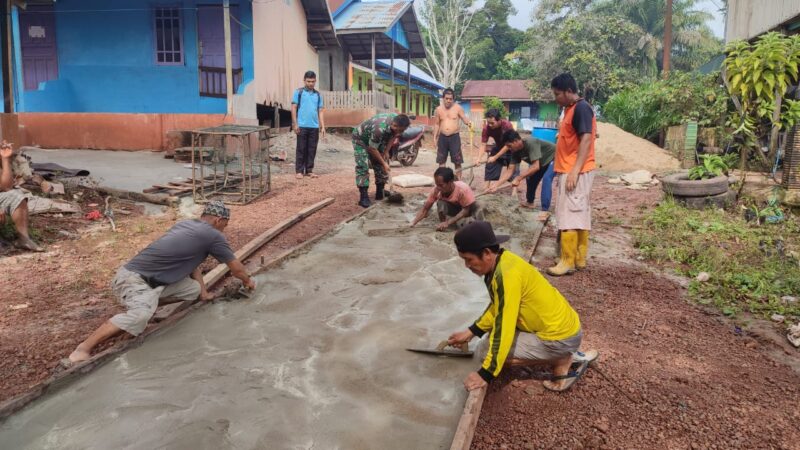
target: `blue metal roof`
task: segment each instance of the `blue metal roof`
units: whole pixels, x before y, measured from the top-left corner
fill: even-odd
[[[371,1],[367,2],[361,1],[352,3],[345,8],[337,11],[334,21],[335,28],[342,32],[362,32],[366,31],[377,32],[388,32],[393,25],[397,22],[405,11],[413,5],[411,1],[399,0],[401,1]]]
[[[387,58],[391,56],[393,47],[398,55],[412,58],[425,58],[426,54],[413,5],[413,0],[352,0],[346,2],[336,10],[333,16],[333,22],[337,35],[355,60],[369,60],[372,56],[372,40],[375,39],[375,58]]]
[[[420,68],[412,64],[411,65],[410,69],[412,80],[416,79],[423,83],[428,84],[438,89],[444,89],[445,87],[439,82]],[[394,61],[394,70],[405,78],[407,74],[406,70],[408,62],[404,59],[396,59]],[[391,67],[391,59],[381,59],[376,61],[379,68],[383,67],[387,69]]]

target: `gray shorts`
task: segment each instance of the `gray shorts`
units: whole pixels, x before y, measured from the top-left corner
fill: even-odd
[[[513,344],[507,359],[516,359],[550,361],[560,359],[570,355],[579,350],[583,334],[582,329],[575,335],[566,339],[556,341],[542,340],[535,334],[516,330]],[[482,361],[485,358],[488,352],[489,343],[488,332],[485,338],[480,341],[476,353]]]
[[[454,134],[449,136],[442,134],[439,135],[437,145],[437,155],[436,160],[437,164],[444,164],[446,161],[449,154],[452,164],[463,164],[463,156],[461,146],[461,139],[459,133]]]
[[[154,288],[150,287],[140,275],[121,266],[117,272],[112,282],[112,291],[120,303],[127,308],[126,312],[115,315],[110,320],[112,324],[132,335],[137,336],[142,333],[159,305],[160,301],[168,298],[180,301],[193,300],[197,299],[200,293],[200,286],[197,281],[189,277],[172,284]]]
[[[437,211],[439,214],[443,214],[447,217],[454,217],[460,213],[463,209],[460,205],[451,203],[444,200],[437,200]],[[460,227],[469,223],[475,220],[484,220],[484,216],[483,211],[477,201],[469,206],[470,210],[469,215],[457,224]]]
[[[0,192],[0,214],[11,215],[28,196],[20,188],[13,188],[8,191]]]

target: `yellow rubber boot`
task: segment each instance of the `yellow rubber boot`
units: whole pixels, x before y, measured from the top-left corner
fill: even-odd
[[[561,231],[561,252],[560,259],[557,265],[547,269],[547,273],[551,275],[560,276],[575,272],[575,263],[578,245],[578,232],[574,230],[567,231]]]
[[[577,236],[578,240],[577,243],[577,252],[575,261],[575,265],[576,269],[581,270],[587,267],[587,259],[589,243],[589,230],[577,230]]]

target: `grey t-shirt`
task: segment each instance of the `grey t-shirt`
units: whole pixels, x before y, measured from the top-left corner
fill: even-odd
[[[152,287],[171,284],[188,277],[205,259],[209,254],[222,263],[227,263],[233,260],[235,256],[222,233],[206,222],[196,219],[178,222],[161,237],[144,249],[125,265],[128,270],[140,274]]]

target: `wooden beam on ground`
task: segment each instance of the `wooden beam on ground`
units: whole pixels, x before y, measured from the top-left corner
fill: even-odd
[[[161,332],[179,321],[192,312],[209,304],[211,302],[197,302],[190,305],[183,301],[178,309],[161,321],[149,327],[141,334],[135,338],[124,340],[107,349],[96,354],[89,360],[72,366],[54,374],[47,379],[31,387],[27,392],[0,403],[0,422],[46,393],[55,390],[66,385],[81,375],[88,373],[122,353],[128,350],[139,346],[150,336]],[[309,247],[314,243],[331,234],[335,230],[347,223],[360,217],[373,207],[362,210],[345,220],[337,227],[326,233],[321,233],[315,237],[273,258],[265,264],[259,272],[263,271],[267,268],[275,267],[285,260],[294,256],[300,251]],[[334,199],[330,198],[320,203],[330,204]],[[307,208],[315,208],[319,203]]]
[[[450,448],[452,450],[469,450],[472,442],[484,399],[488,388],[486,387],[470,391]],[[549,220],[549,215],[542,224],[542,227],[536,232],[528,261],[530,263],[534,255],[543,230]]]
[[[164,194],[152,194],[128,191],[101,186],[96,188],[97,192],[102,195],[109,195],[113,197],[135,201],[146,202],[170,206],[176,205],[181,200],[177,197]]]
[[[269,241],[288,228],[304,219],[318,210],[323,208],[334,202],[334,198],[327,198],[319,202],[304,209],[276,225],[263,233],[235,252],[236,258],[242,261],[253,253]],[[219,264],[216,268],[209,272],[204,277],[204,283],[209,287],[221,279],[229,270],[226,264]]]
[[[388,236],[400,236],[417,232],[436,232],[436,228],[431,226],[418,226],[414,227],[408,226],[403,227],[386,228],[374,229],[367,230],[367,235],[371,237]]]
[[[471,446],[472,441],[484,399],[487,391],[487,387],[471,390],[465,404],[464,409],[453,439],[450,450],[468,450]]]

